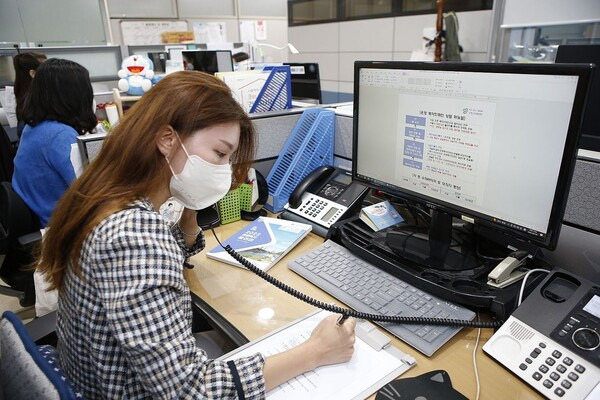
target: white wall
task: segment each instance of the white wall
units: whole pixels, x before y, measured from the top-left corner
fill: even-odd
[[[541,2],[538,0],[505,0],[504,15],[502,25],[511,26],[533,26],[549,24],[571,23],[581,21],[595,21],[600,20],[600,1],[596,0],[545,0]]]
[[[322,90],[336,92],[353,93],[353,63],[357,60],[408,60],[412,51],[422,47],[422,35],[424,27],[435,27],[436,18],[435,14],[397,17],[291,27],[288,30],[288,39],[301,53],[290,55],[290,61],[299,62],[319,62]],[[486,61],[486,57],[492,12],[489,10],[458,13],[459,29],[459,41],[464,50],[462,57],[463,61]]]
[[[127,55],[126,43],[122,40],[121,22],[136,20],[162,20],[157,16],[162,15],[162,19],[187,21],[189,30],[193,30],[193,22],[224,22],[226,27],[226,41],[231,42],[241,42],[239,25],[241,21],[262,19],[266,21],[267,33],[267,39],[259,41],[279,47],[285,46],[288,42],[287,11],[287,0],[136,0],[131,0],[127,2],[120,0],[108,0],[108,4],[112,34],[114,43],[123,45],[123,56]],[[265,62],[288,62],[288,51],[282,51],[264,47],[263,52]]]

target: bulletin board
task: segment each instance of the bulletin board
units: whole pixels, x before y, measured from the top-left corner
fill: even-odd
[[[187,21],[120,21],[123,43],[126,45],[147,45],[160,44],[162,43],[161,34],[165,32],[183,32],[188,31],[188,25]]]

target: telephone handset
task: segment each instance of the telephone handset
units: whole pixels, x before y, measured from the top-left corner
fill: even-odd
[[[365,186],[352,181],[351,173],[331,166],[321,166],[313,171],[302,180],[291,194],[284,209],[309,223],[328,229],[348,212],[359,205],[367,191]]]

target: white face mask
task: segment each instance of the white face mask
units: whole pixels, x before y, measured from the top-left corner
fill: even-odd
[[[171,195],[181,202],[187,209],[198,210],[204,209],[214,204],[225,196],[230,189],[232,172],[229,164],[218,165],[207,162],[197,155],[189,155],[182,142],[181,145],[188,159],[185,164],[183,169],[180,174],[175,174],[167,157],[165,157],[173,175],[170,181],[170,187]]]

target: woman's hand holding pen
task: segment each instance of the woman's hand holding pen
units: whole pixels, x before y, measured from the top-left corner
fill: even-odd
[[[337,324],[339,315],[330,315],[321,321],[313,331],[307,343],[311,346],[312,354],[315,358],[316,367],[324,365],[346,362],[350,360],[354,351],[356,319],[352,318],[345,319],[342,324]]]

